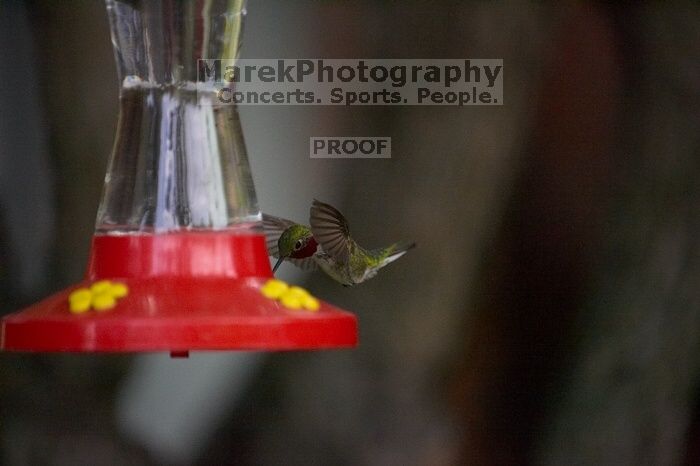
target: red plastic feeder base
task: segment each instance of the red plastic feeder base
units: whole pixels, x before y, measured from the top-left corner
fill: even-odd
[[[87,280],[52,296],[24,310],[3,318],[0,349],[10,351],[72,352],[129,352],[168,351],[174,356],[186,356],[190,350],[285,350],[354,347],[357,343],[357,323],[354,315],[322,302],[319,311],[290,310],[261,294],[260,287],[272,275],[263,237],[259,235],[238,235],[223,233],[180,233],[163,235],[95,236]],[[103,311],[90,310],[79,315],[69,311],[68,296],[72,291],[102,279],[118,281],[129,286],[129,295],[119,299],[115,308]]]

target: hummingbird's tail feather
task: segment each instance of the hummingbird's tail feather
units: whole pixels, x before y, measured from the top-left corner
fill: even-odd
[[[403,255],[411,249],[416,247],[416,242],[395,243],[393,251],[389,253],[388,259],[390,263]]]
[[[414,242],[402,242],[398,243],[395,243],[394,247],[396,251],[407,251],[416,247],[416,243]]]
[[[380,267],[383,267],[401,257],[412,248],[416,247],[416,242],[403,242],[393,244],[385,248],[373,251],[373,255],[378,259]]]
[[[357,283],[367,280],[375,276],[378,272],[382,268],[401,257],[409,250],[415,246],[415,243],[396,243],[386,247],[366,252],[368,261],[368,266],[364,271],[362,278]]]

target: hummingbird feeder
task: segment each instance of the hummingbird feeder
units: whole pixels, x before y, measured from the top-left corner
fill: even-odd
[[[285,350],[351,347],[357,344],[357,325],[355,316],[312,297],[298,287],[291,287],[304,299],[274,300],[284,283],[273,280],[258,207],[236,106],[216,104],[216,95],[197,90],[197,59],[233,59],[237,56],[245,7],[243,0],[107,0],[107,9],[121,89],[119,119],[100,204],[85,280],[32,306],[2,319],[0,349],[8,351],[70,352],[131,352],[164,351],[183,356],[192,350]]]

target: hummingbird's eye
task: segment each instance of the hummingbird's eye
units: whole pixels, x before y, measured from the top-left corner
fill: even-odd
[[[301,249],[303,245],[303,244],[302,240],[298,240],[295,244],[294,249],[297,250]]]

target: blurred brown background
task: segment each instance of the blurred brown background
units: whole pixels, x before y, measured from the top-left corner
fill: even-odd
[[[282,271],[327,300],[358,313],[362,342],[357,350],[306,353],[196,355],[180,362],[159,355],[114,357],[0,354],[0,463],[11,465],[133,464],[448,465],[700,465],[700,183],[700,7],[695,3],[602,3],[372,2],[249,0],[243,50],[245,57],[503,58],[505,105],[497,107],[244,107],[241,112],[261,209],[304,221],[312,197],[329,201],[345,213],[359,242],[372,246],[400,239],[417,241],[419,247],[364,285],[346,290],[321,275]],[[104,7],[100,1],[0,2],[0,310],[7,313],[76,281],[82,275],[117,115],[117,83]],[[389,160],[310,160],[308,137],[334,135],[391,136],[393,153]]]

